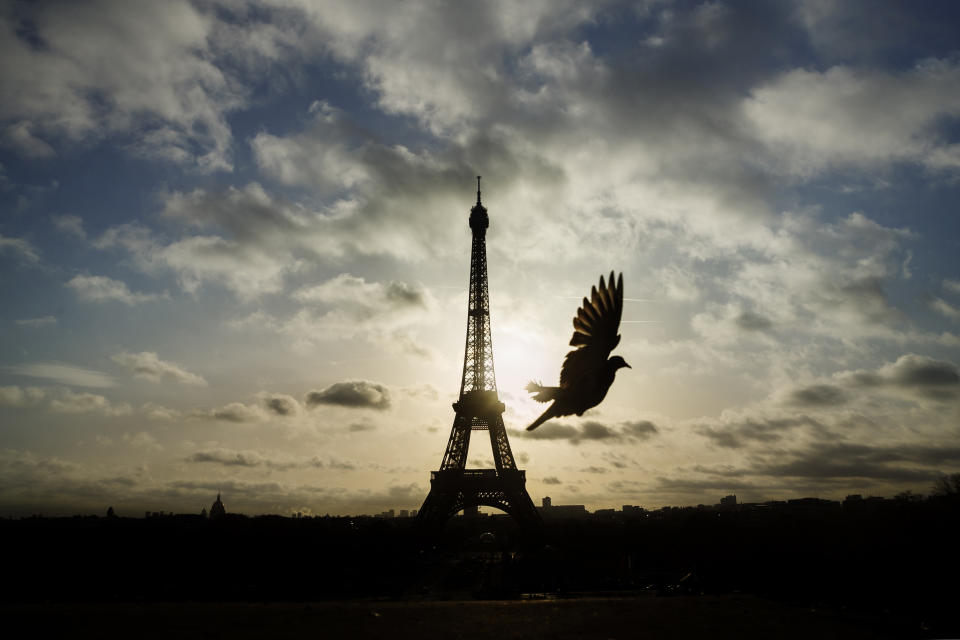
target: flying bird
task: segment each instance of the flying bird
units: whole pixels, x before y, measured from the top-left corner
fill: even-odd
[[[623,285],[622,272],[614,283],[614,273],[611,271],[608,285],[601,274],[599,287],[591,287],[591,299],[584,298],[573,323],[575,329],[569,345],[577,347],[565,356],[560,375],[560,387],[546,387],[531,381],[526,388],[538,402],[554,402],[526,430],[533,430],[546,421],[555,417],[575,414],[579,416],[602,401],[613,382],[617,370],[624,367],[632,368],[619,356],[607,357],[620,341],[618,332],[623,306]]]

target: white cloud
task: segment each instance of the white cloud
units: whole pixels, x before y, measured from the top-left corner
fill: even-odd
[[[244,103],[244,89],[232,80],[211,60],[211,36],[215,19],[187,2],[176,0],[159,5],[148,2],[115,2],[103,0],[86,3],[23,5],[0,15],[0,90],[6,98],[0,111],[0,119],[12,122],[9,136],[29,155],[50,155],[60,143],[89,140],[112,134],[132,134],[131,152],[190,164],[202,170],[230,169],[231,132],[225,114]],[[34,46],[18,34],[21,21],[28,23],[42,46]]]
[[[0,255],[5,254],[10,254],[22,262],[28,264],[34,264],[39,262],[39,252],[29,241],[19,238],[14,238],[6,237],[0,234]]]
[[[141,411],[148,419],[163,421],[169,421],[178,420],[182,415],[179,411],[150,402],[148,402],[141,407]]]
[[[0,389],[0,406],[17,407],[24,407],[35,406],[41,402],[46,396],[46,392],[42,389],[34,387],[2,386]]]
[[[197,409],[190,413],[188,417],[208,421],[217,421],[237,423],[254,422],[264,419],[265,415],[263,409],[255,405],[249,405],[238,402],[234,402],[217,408],[209,409]]]
[[[56,152],[48,143],[32,134],[30,130],[32,125],[30,121],[26,120],[22,120],[7,127],[3,136],[6,144],[17,149],[24,155],[29,158],[42,158],[55,156]]]
[[[163,297],[156,294],[148,294],[132,292],[126,283],[104,276],[92,276],[76,275],[64,285],[72,289],[81,300],[98,302],[107,301],[118,301],[128,305],[133,305],[143,302],[154,301]]]
[[[122,441],[131,447],[153,451],[161,451],[165,448],[157,442],[156,438],[145,431],[141,431],[134,434],[128,433],[123,434]]]
[[[960,167],[960,147],[943,141],[934,125],[938,119],[960,115],[960,65],[953,61],[932,59],[921,62],[911,70],[898,73],[835,66],[823,72],[800,70],[790,70],[766,85],[754,89],[750,98],[743,104],[746,123],[773,153],[763,159],[781,172],[802,177],[810,176],[832,167],[846,165],[875,166],[900,161],[916,162],[935,168],[955,170]]]
[[[111,357],[113,361],[131,370],[135,376],[147,379],[153,382],[159,382],[169,380],[183,384],[192,385],[207,386],[206,380],[197,374],[192,373],[173,363],[161,360],[155,352],[147,352],[133,353],[124,351]]]
[[[32,328],[39,328],[56,325],[57,323],[57,318],[51,315],[41,316],[41,317],[23,319],[19,319],[15,322],[19,325]]]
[[[108,416],[125,416],[132,414],[132,407],[126,403],[113,403],[103,396],[89,393],[77,393],[68,390],[50,401],[50,409],[55,412],[72,414],[87,413],[98,413]]]
[[[960,310],[944,300],[940,298],[934,298],[930,304],[933,309],[942,315],[953,320],[957,320],[960,319]]]
[[[52,216],[53,224],[58,230],[66,234],[74,236],[82,239],[86,239],[86,232],[83,225],[83,220],[79,216],[71,215]]]
[[[2,370],[17,375],[47,379],[61,384],[97,388],[115,387],[115,380],[111,376],[98,371],[67,364],[54,362],[40,362],[6,366]]]

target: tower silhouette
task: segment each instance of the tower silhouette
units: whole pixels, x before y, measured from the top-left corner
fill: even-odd
[[[504,510],[525,527],[540,527],[540,517],[525,487],[525,471],[517,469],[502,418],[505,406],[498,398],[493,361],[485,239],[489,221],[486,208],[481,203],[480,180],[477,176],[477,202],[471,209],[469,224],[472,231],[472,246],[466,343],[459,400],[453,404],[455,416],[448,444],[439,470],[431,473],[431,489],[418,514],[421,524],[438,528],[458,511],[484,505]],[[472,431],[488,431],[492,448],[495,469],[466,469],[466,462]]]

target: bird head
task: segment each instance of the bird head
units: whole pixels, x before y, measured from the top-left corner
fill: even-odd
[[[624,367],[628,368],[632,368],[622,357],[617,355],[612,357],[608,359],[608,365],[615,371],[619,369]]]

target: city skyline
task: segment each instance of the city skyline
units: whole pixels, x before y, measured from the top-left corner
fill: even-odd
[[[732,492],[751,502],[798,497],[929,493],[937,477],[960,470],[960,227],[954,206],[960,191],[960,21],[948,5],[678,2],[407,3],[178,1],[163,3],[9,3],[0,7],[0,326],[0,515],[172,511],[222,490],[236,512],[336,514],[419,508],[446,443],[463,366],[474,176],[483,174],[494,367],[508,435],[531,498],[597,508],[699,504]],[[530,380],[556,385],[579,299],[611,269],[624,275],[624,307],[619,352],[630,363],[596,409],[523,430],[543,409],[523,389]],[[490,455],[475,445],[468,466],[490,467]]]

